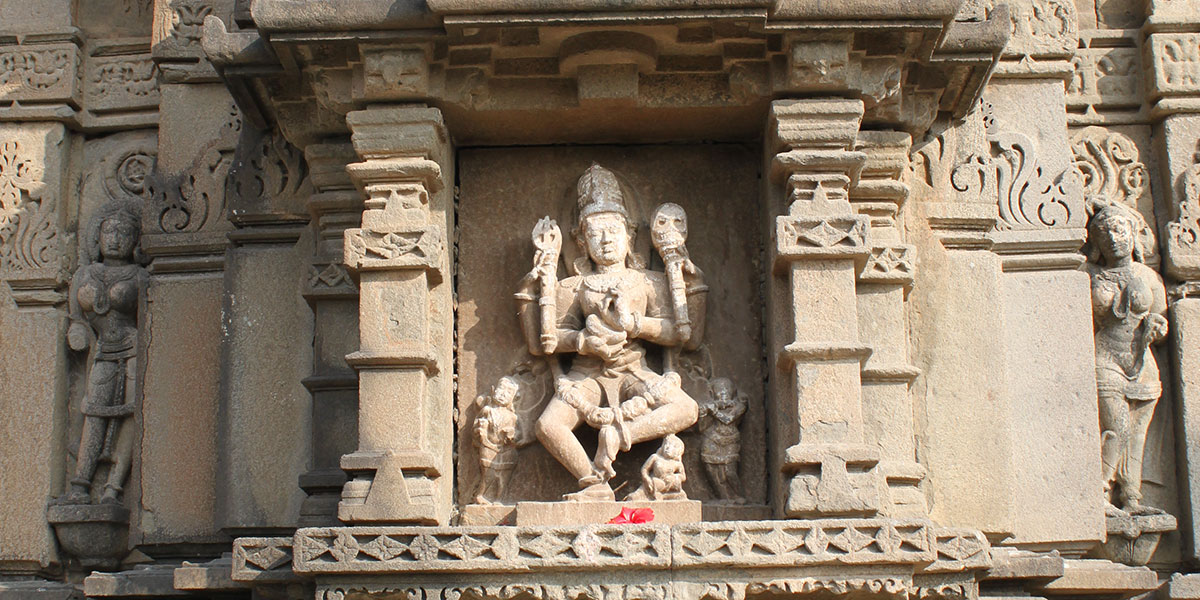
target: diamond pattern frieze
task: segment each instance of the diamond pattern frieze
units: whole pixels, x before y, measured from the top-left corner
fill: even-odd
[[[304,573],[397,572],[505,572],[531,569],[572,570],[583,568],[662,568],[670,565],[670,533],[666,526],[593,526],[572,528],[366,528],[302,529],[297,532],[295,570]]]
[[[825,564],[888,564],[928,562],[934,560],[934,548],[930,524],[922,521],[895,521],[868,519],[852,520],[778,521],[711,523],[677,526],[672,530],[673,562],[674,566],[791,566]]]
[[[843,565],[927,565],[943,558],[942,552],[974,557],[972,532],[944,532],[945,544],[935,545],[935,530],[927,520],[858,519],[830,519],[739,522],[712,522],[678,525],[594,525],[546,527],[369,527],[300,529],[295,536],[295,572],[318,574],[351,573],[577,571],[623,569],[651,570],[678,567],[761,567]]]
[[[293,554],[293,539],[284,537],[276,538],[258,538],[246,537],[235,540],[233,547],[231,578],[235,581],[255,581],[259,582],[270,581],[284,581],[296,578],[292,570]]]
[[[825,217],[790,216],[778,217],[776,227],[777,251],[780,258],[787,260],[802,260],[812,258],[855,258],[867,255],[869,251],[866,240],[869,223],[865,217],[848,215]]]

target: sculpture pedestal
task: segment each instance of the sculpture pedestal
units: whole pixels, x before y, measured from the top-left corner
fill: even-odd
[[[128,545],[130,511],[122,506],[107,504],[64,504],[48,506],[46,519],[53,527],[59,542],[65,552],[78,560],[81,566],[88,569],[109,570],[116,568],[129,550]]]
[[[654,514],[652,523],[669,525],[700,522],[702,518],[701,502],[694,500],[665,500],[663,501],[611,502],[577,502],[573,501],[553,502],[519,502],[516,506],[516,526],[578,525],[587,524],[604,524],[620,514],[623,508],[650,508]]]
[[[1106,516],[1107,538],[1105,542],[1095,548],[1093,554],[1099,557],[1132,566],[1142,566],[1148,563],[1159,543],[1162,534],[1175,530],[1177,526],[1176,518],[1168,514],[1136,515],[1121,514]]]

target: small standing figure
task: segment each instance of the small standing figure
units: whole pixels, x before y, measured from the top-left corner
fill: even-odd
[[[476,504],[491,504],[498,501],[503,494],[516,462],[517,419],[514,404],[520,389],[516,380],[507,376],[499,380],[490,395],[481,395],[475,400],[480,411],[474,422],[475,440],[479,453],[481,469],[481,477],[479,490],[475,498]]]
[[[1113,203],[1104,206],[1092,216],[1088,225],[1088,244],[1092,248],[1088,270],[1090,275],[1094,326],[1103,476],[1109,514],[1154,514],[1160,510],[1142,505],[1141,481],[1143,454],[1148,430],[1155,406],[1162,392],[1158,368],[1150,346],[1164,338],[1169,324],[1164,316],[1167,306],[1163,281],[1155,271],[1140,261],[1146,250],[1139,242],[1139,234],[1149,230],[1140,215],[1124,205]]]
[[[747,408],[747,400],[744,394],[737,393],[731,380],[722,376],[713,380],[710,385],[711,400],[701,405],[700,410],[699,427],[702,435],[701,458],[714,492],[720,500],[740,504],[746,503],[738,473],[741,445],[740,422]]]
[[[82,401],[83,428],[74,475],[68,493],[56,499],[56,504],[89,504],[98,464],[107,461],[110,467],[99,503],[120,504],[124,483],[130,468],[135,435],[133,414],[136,406],[137,388],[138,321],[148,286],[148,273],[135,259],[139,243],[141,219],[134,206],[118,204],[107,208],[89,223],[86,241],[90,262],[79,267],[71,281],[69,292],[69,311],[68,346],[75,351],[90,351],[86,396]]]
[[[681,439],[673,434],[664,437],[659,450],[648,458],[641,469],[642,485],[625,499],[635,501],[656,500],[687,500],[683,487],[686,477],[682,460],[684,453],[684,445]]]

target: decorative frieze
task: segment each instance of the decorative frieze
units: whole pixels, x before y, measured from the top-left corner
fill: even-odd
[[[439,227],[425,227],[410,231],[380,232],[361,229],[350,230],[346,234],[346,245],[345,264],[355,269],[379,269],[423,267],[434,269],[439,269],[441,254],[445,247],[444,234]]]
[[[1192,33],[1157,33],[1149,36],[1149,50],[1152,69],[1150,80],[1152,94],[1157,96],[1188,95],[1200,92],[1200,34]]]
[[[83,76],[83,102],[79,118],[82,126],[89,129],[157,125],[158,108],[161,97],[158,80],[159,70],[150,56],[148,39],[128,41],[101,41],[88,44]]]
[[[1004,50],[1004,58],[1043,57],[1068,58],[1076,48],[1078,32],[1075,3],[1069,0],[1026,0],[1004,3],[993,0],[969,0],[959,11],[958,18],[964,20],[980,20],[1001,6],[1006,6],[1011,20],[1011,36]]]
[[[81,60],[78,47],[68,42],[46,45],[0,46],[0,91],[5,101],[42,102],[65,102],[76,99],[78,71]]]
[[[992,150],[989,154],[973,154],[955,168],[950,179],[954,190],[967,198],[966,202],[985,202],[992,197],[996,199],[1000,220],[998,228],[1014,230],[1082,227],[1085,220],[1082,208],[1082,187],[1078,174],[1073,168],[1049,174],[1042,166],[1036,143],[1026,134],[1014,131],[989,132],[987,138]]]
[[[293,537],[260,538],[244,537],[234,541],[231,570],[231,580],[241,582],[270,582],[289,581],[297,578],[292,570],[293,554]]]
[[[764,568],[833,565],[935,565],[940,573],[988,566],[988,544],[977,531],[935,529],[925,520],[856,519],[826,519],[806,521],[709,522],[679,525],[593,525],[550,527],[386,527],[310,528],[296,531],[294,571],[304,574],[389,573],[425,572],[430,573],[610,570],[614,568],[645,570],[688,567]],[[263,553],[276,569],[286,550],[275,539],[239,538],[234,562],[240,580],[250,580],[263,566],[247,565],[236,556]]]
[[[903,244],[891,246],[871,246],[864,265],[858,276],[859,282],[878,283],[893,283],[908,284],[912,283],[915,266],[915,249],[912,245]]]
[[[59,199],[57,191],[45,182],[44,150],[32,149],[26,139],[18,138],[0,142],[0,278],[12,282],[42,281],[52,285],[64,281],[69,261],[64,261],[63,253],[67,241],[58,223],[60,216],[57,210]]]
[[[1072,73],[1066,88],[1066,104],[1071,122],[1111,122],[1118,118],[1111,111],[1135,112],[1145,103],[1140,36],[1133,32],[1121,30],[1087,30],[1080,33],[1080,45],[1071,61]],[[1132,112],[1133,117],[1123,117],[1126,122],[1140,113]]]
[[[1176,209],[1176,218],[1166,225],[1166,264],[1168,272],[1175,278],[1187,281],[1200,280],[1200,143],[1198,145],[1194,164],[1182,173],[1180,185],[1181,191]]]
[[[217,74],[204,52],[201,43],[205,18],[213,16],[227,22],[232,19],[233,0],[163,0],[156,3],[152,44],[154,60],[159,65],[164,81],[172,83],[217,81]]]

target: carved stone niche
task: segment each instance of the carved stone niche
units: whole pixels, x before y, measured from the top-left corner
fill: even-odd
[[[707,429],[702,422],[683,430],[686,498],[701,501],[704,520],[766,518],[766,437],[761,330],[760,249],[757,152],[749,146],[721,144],[697,146],[538,148],[463,151],[460,155],[458,334],[457,502],[463,524],[512,523],[515,502],[560,500],[563,495],[580,489],[575,478],[539,443],[533,427],[554,389],[544,357],[531,355],[515,314],[514,288],[530,268],[534,252],[529,233],[545,215],[556,221],[562,234],[561,280],[581,253],[570,232],[575,226],[576,182],[594,161],[616,174],[631,218],[638,226],[632,250],[648,262],[650,271],[664,271],[658,253],[652,248],[648,223],[656,206],[671,201],[687,211],[687,252],[709,285],[704,342],[698,351],[681,353],[678,366],[682,389],[702,406],[714,404],[707,379],[728,378],[747,402],[740,426],[740,452],[737,463],[744,498],[722,497],[705,464],[721,451],[705,441]],[[486,490],[490,498],[477,499],[483,488],[475,424],[482,408],[475,398],[488,395],[505,375],[517,380],[520,388],[515,403],[517,456],[506,486]],[[611,486],[620,500],[640,486],[640,467],[660,446],[654,439],[617,454]],[[590,459],[597,449],[598,430],[583,424],[575,431]],[[663,357],[659,347],[647,344],[650,369],[661,373]],[[538,163],[537,171],[522,167]]]

